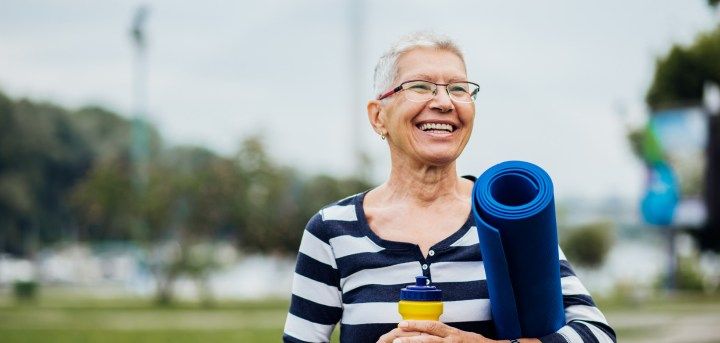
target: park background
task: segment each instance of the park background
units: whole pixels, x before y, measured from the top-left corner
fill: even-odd
[[[465,52],[469,78],[480,84],[474,134],[458,164],[460,173],[478,175],[495,163],[512,159],[532,161],[546,169],[554,180],[561,245],[623,342],[720,342],[720,264],[716,216],[706,208],[708,168],[708,136],[681,160],[693,167],[689,177],[681,178],[682,215],[670,225],[648,225],[640,211],[654,161],[668,156],[653,154],[649,124],[659,110],[692,108],[709,115],[717,102],[711,86],[720,82],[720,16],[717,1],[688,0],[522,3],[491,1],[269,1],[262,3],[219,1],[197,3],[165,1],[6,1],[0,3],[0,335],[2,342],[188,342],[203,341],[278,342],[287,309],[295,255],[305,223],[322,205],[379,184],[390,168],[387,148],[368,126],[363,109],[371,94],[372,71],[377,58],[400,36],[416,30],[433,30],[454,37]],[[674,259],[669,259],[668,233],[673,232]]]

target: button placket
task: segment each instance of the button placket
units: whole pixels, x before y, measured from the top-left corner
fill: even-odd
[[[418,261],[419,262],[421,269],[421,274],[431,279],[431,275],[430,266],[432,258],[434,254],[434,250],[432,254],[429,251],[427,256],[423,253],[418,244],[417,246],[416,244]]]
[[[434,263],[434,257],[436,253],[434,249],[430,249],[427,254],[427,256],[423,256],[423,260],[421,262],[421,267],[424,275],[430,278],[431,278],[430,266],[433,261]]]

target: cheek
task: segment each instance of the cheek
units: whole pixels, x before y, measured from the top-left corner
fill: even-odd
[[[465,107],[461,113],[461,116],[466,119],[471,121],[474,119],[475,115],[475,106],[474,104],[470,104],[466,109]]]
[[[466,122],[466,125],[471,129],[473,128],[474,124],[474,115],[470,115],[472,116],[469,116]]]
[[[396,108],[393,112],[388,114],[388,119],[390,119],[391,125],[396,128],[411,127],[413,118],[423,111],[424,106],[421,104],[406,102],[406,103]]]
[[[460,118],[463,122],[468,128],[472,129],[474,123],[475,113],[474,108],[467,110],[467,112],[461,113]]]

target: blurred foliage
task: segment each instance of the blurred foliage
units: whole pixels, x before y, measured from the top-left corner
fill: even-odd
[[[28,257],[40,245],[70,239],[85,241],[130,240],[149,248],[165,242],[176,242],[181,254],[172,254],[170,259],[161,259],[156,270],[161,279],[160,292],[181,274],[196,276],[200,281],[214,265],[186,257],[192,246],[214,241],[229,241],[246,251],[285,254],[295,254],[306,223],[323,205],[369,188],[369,183],[362,178],[338,178],[325,175],[306,175],[271,160],[260,137],[247,137],[234,155],[227,158],[204,148],[193,146],[164,146],[157,130],[147,123],[148,134],[144,160],[133,159],[133,121],[99,107],[88,107],[77,110],[69,110],[52,104],[35,102],[25,99],[15,101],[0,93],[0,251]]]
[[[13,294],[16,300],[21,301],[32,301],[36,300],[38,293],[39,284],[35,281],[15,281],[13,284]]]
[[[92,153],[82,135],[69,118],[70,114],[65,109],[46,103],[38,103],[27,100],[13,101],[0,93],[0,248],[11,253],[20,254],[26,253],[32,244],[28,238],[45,241],[61,238],[72,220],[72,215],[66,199],[75,182],[82,177],[92,162]]]
[[[700,292],[704,291],[704,276],[699,266],[699,259],[695,256],[680,256],[677,261],[677,266],[674,284],[674,289],[679,291],[692,292]],[[655,287],[658,289],[666,289],[669,276],[667,272],[660,274],[655,283]]]
[[[706,82],[720,83],[720,24],[713,30],[699,34],[691,45],[687,46],[674,45],[666,55],[657,59],[653,80],[646,94],[645,101],[652,112],[669,108],[695,106],[701,105]],[[695,196],[709,193],[704,167],[684,168],[691,171],[683,175],[683,180],[680,184],[682,196]],[[647,144],[652,141],[650,132],[644,126],[630,131],[628,135],[628,140],[633,152],[640,160],[647,161],[645,152],[651,151],[653,147]],[[701,242],[701,249],[709,248],[713,250],[720,249],[717,238],[717,225],[711,224],[709,218],[704,230],[695,231],[697,240]],[[707,3],[716,11],[719,0],[708,0]],[[687,164],[687,160],[682,163]],[[712,210],[707,211],[712,214]]]
[[[697,258],[691,257],[680,257],[678,263],[678,268],[676,278],[676,287],[682,290],[703,291],[704,289],[703,274],[699,267]]]
[[[665,108],[701,104],[704,84],[708,80],[720,85],[720,25],[712,31],[700,34],[692,45],[685,47],[674,45],[666,56],[659,58],[656,64],[654,79],[646,95],[646,101],[652,110],[657,110]]]
[[[120,167],[123,162],[127,164],[127,152],[129,144],[129,126],[126,120],[115,114],[96,107],[83,108],[76,111],[71,111],[49,103],[34,102],[26,99],[13,101],[0,92],[0,250],[18,255],[27,255],[39,244],[60,240],[78,234],[77,217],[73,211],[71,197],[76,184],[87,176],[89,172],[101,170],[97,165]],[[106,228],[112,232],[123,230],[116,227],[124,224],[115,219],[115,224]],[[106,178],[120,177],[120,170],[98,176]],[[159,143],[159,135],[153,131],[152,136],[156,147]]]
[[[647,135],[647,131],[644,126],[640,128],[637,128],[628,132],[627,138],[634,156],[641,160],[644,160],[644,153],[643,155],[644,148],[643,144],[647,141],[646,137]]]
[[[597,268],[601,266],[614,242],[614,237],[611,224],[607,222],[597,222],[569,228],[563,230],[560,245],[568,260],[575,265],[592,268]]]

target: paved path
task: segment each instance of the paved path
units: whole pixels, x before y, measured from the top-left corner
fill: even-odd
[[[696,311],[689,309],[674,310],[670,312],[664,311],[655,312],[646,310],[636,311],[608,312],[607,316],[610,323],[619,333],[618,341],[625,343],[639,343],[644,342],[665,343],[708,343],[713,342],[720,343],[720,306],[703,306]]]

